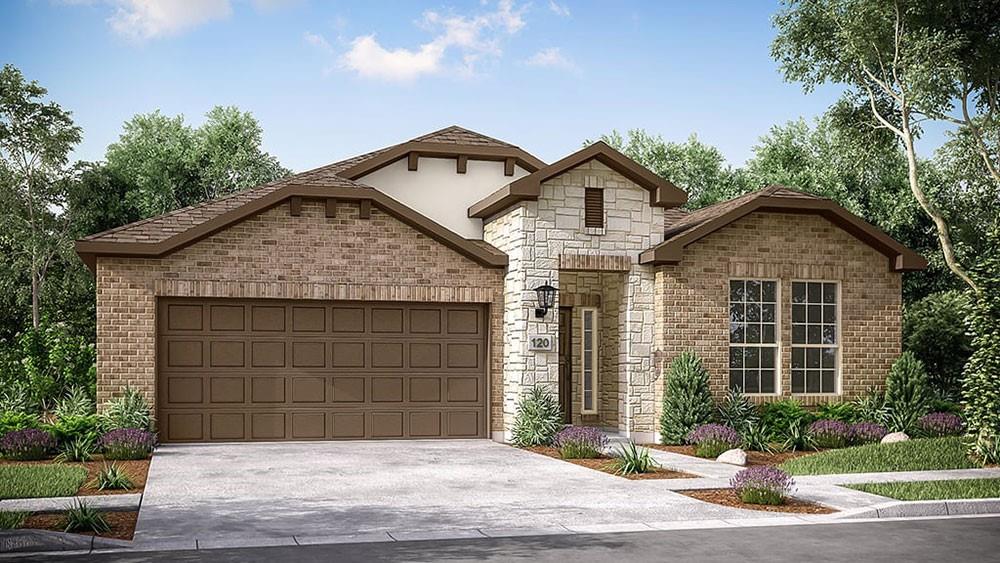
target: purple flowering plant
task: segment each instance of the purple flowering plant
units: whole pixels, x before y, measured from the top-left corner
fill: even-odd
[[[105,434],[98,440],[97,445],[104,455],[105,459],[112,460],[137,460],[147,458],[153,450],[156,444],[156,435],[145,430],[134,428],[127,428],[113,430]]]
[[[561,456],[566,459],[591,458],[597,458],[602,455],[608,444],[608,437],[598,428],[578,426],[569,426],[558,432],[554,437],[553,446],[559,449]]]
[[[826,419],[813,422],[807,428],[807,432],[812,438],[816,446],[823,448],[842,448],[848,446],[851,440],[851,427],[842,421],[830,419]]]
[[[741,471],[731,478],[730,484],[733,490],[742,501],[749,504],[756,504],[779,505],[784,503],[787,496],[793,491],[795,483],[791,476],[782,470],[772,466],[762,465],[760,466],[752,466]]]
[[[685,439],[688,443],[695,446],[695,455],[706,458],[714,458],[728,450],[739,447],[742,442],[740,435],[731,427],[721,424],[712,423],[698,426],[687,435]]]
[[[917,425],[922,435],[930,437],[938,437],[960,435],[963,431],[963,423],[961,417],[955,414],[946,412],[936,412],[925,415],[919,419]]]
[[[857,444],[864,444],[877,442],[881,440],[888,432],[886,428],[880,424],[873,422],[858,422],[851,425],[850,430],[852,443]]]
[[[0,441],[0,450],[6,458],[14,460],[27,461],[44,459],[47,455],[57,445],[54,439],[47,431],[30,428],[16,431],[7,432]]]

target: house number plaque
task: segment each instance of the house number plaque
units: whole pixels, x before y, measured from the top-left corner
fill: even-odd
[[[553,351],[553,337],[546,335],[531,335],[529,338],[529,351]]]

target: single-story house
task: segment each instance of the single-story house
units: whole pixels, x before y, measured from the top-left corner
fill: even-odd
[[[665,372],[670,360],[685,349],[697,351],[709,371],[715,396],[738,386],[759,402],[792,396],[809,405],[851,398],[882,382],[900,348],[902,272],[925,268],[926,260],[830,200],[777,185],[696,211],[685,212],[686,192],[599,141],[549,165],[515,145],[454,126],[412,140],[78,240],[75,249],[97,277],[98,396],[103,401],[129,387],[141,390],[156,407],[161,441],[207,441],[509,437],[519,397],[530,386],[543,385],[558,395],[568,423],[605,427],[639,441],[654,441]]]

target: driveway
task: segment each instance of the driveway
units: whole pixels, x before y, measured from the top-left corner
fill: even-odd
[[[451,440],[445,441],[373,442],[294,442],[255,444],[168,445],[158,449],[151,466],[136,532],[136,541],[214,539],[244,537],[277,537],[455,530],[592,526],[595,531],[614,525],[660,522],[689,519],[768,518],[773,514],[714,506],[668,491],[667,480],[632,481],[485,440]]]

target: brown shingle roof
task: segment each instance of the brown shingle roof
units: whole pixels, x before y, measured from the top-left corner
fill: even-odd
[[[674,221],[666,225],[665,236],[667,240],[679,236],[685,232],[756,200],[763,198],[775,197],[786,198],[797,198],[818,200],[827,199],[803,192],[796,191],[780,185],[773,185],[764,189],[705,207],[688,213]]]
[[[454,125],[412,139],[412,141],[419,142],[429,142],[447,144],[452,144],[475,145],[513,148],[516,146],[500,140]]]

